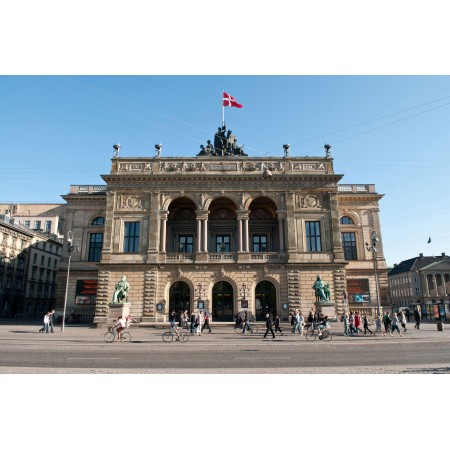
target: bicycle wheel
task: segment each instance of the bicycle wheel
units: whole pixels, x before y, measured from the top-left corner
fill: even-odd
[[[132,336],[130,332],[123,332],[121,337],[121,341],[131,342],[132,340]]]
[[[190,334],[186,332],[181,332],[179,338],[180,342],[184,343],[188,342],[190,335]]]
[[[104,337],[104,341],[108,343],[110,343],[114,342],[115,338],[115,334],[112,332],[109,331],[105,333]]]
[[[237,325],[239,326],[235,326],[235,331],[237,334],[242,333],[242,329],[243,329],[242,325]]]
[[[330,340],[331,342],[332,338],[332,333],[330,331],[326,330],[322,332],[322,339],[325,340]]]
[[[173,338],[173,334],[170,332],[164,332],[162,335],[162,340],[167,343],[168,343],[172,342]]]
[[[313,341],[315,340],[317,335],[316,335],[315,331],[311,330],[306,333],[306,339],[309,341]]]
[[[251,329],[253,333],[253,334],[257,334],[259,329],[258,328],[256,325],[251,325]]]

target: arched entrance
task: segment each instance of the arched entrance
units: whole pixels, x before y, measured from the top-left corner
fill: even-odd
[[[212,292],[212,317],[214,321],[233,321],[233,289],[230,283],[224,281],[220,281],[214,285]]]
[[[275,287],[271,282],[267,281],[262,281],[257,284],[255,291],[256,308],[255,309],[256,316],[256,320],[265,320],[266,313],[272,314],[275,311],[277,311],[276,302],[276,291]]]
[[[186,282],[178,281],[173,284],[170,288],[169,295],[169,315],[174,309],[178,318],[180,313],[181,312],[188,311],[188,314],[191,310],[190,305],[190,290],[189,286]]]

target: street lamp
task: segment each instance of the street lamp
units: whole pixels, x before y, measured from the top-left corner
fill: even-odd
[[[372,245],[370,246],[366,241],[365,245],[368,252],[373,252],[374,270],[375,275],[376,291],[377,313],[379,317],[380,315],[380,307],[379,290],[379,286],[377,268],[377,242],[379,242],[379,240],[376,234],[375,230],[373,230],[371,237],[371,241]]]
[[[73,243],[73,238],[72,231],[67,232],[67,243],[68,245],[67,249],[69,253],[68,266],[67,273],[66,286],[63,311],[61,326],[61,332],[64,332],[65,318],[67,301],[68,293],[69,280],[70,270],[71,257],[73,252],[78,250],[77,249],[76,247]]]

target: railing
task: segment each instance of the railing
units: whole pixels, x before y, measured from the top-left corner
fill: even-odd
[[[186,261],[193,262],[195,258],[193,253],[168,253],[166,256],[166,261]]]
[[[363,193],[375,193],[375,185],[371,184],[342,184],[338,185],[338,192],[342,192]]]
[[[224,253],[220,252],[222,253],[209,253],[207,258],[211,261],[232,261],[232,262],[236,261],[236,255],[233,253]]]
[[[264,261],[268,261],[266,260],[273,261],[279,261],[280,257],[279,253],[274,252],[272,253],[267,253],[259,252],[257,253],[251,253],[251,260],[258,261],[256,260]]]

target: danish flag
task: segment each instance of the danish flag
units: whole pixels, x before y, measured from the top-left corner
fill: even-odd
[[[224,92],[223,93],[223,106],[229,106],[233,107],[242,108],[242,104],[237,103],[236,99],[230,95]]]

